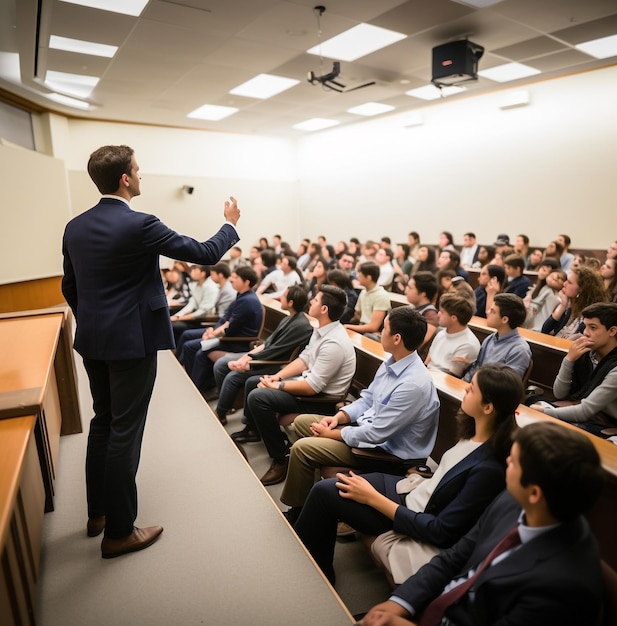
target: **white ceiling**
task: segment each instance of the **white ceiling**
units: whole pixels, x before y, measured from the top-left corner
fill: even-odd
[[[45,108],[80,117],[288,137],[302,134],[291,126],[312,117],[332,118],[343,124],[360,120],[346,109],[369,101],[390,104],[400,111],[424,105],[423,101],[406,96],[405,91],[430,83],[432,47],[465,37],[486,48],[478,66],[483,70],[512,61],[528,64],[542,71],[534,80],[617,63],[617,56],[600,61],[573,48],[580,42],[617,33],[617,0],[506,0],[485,9],[475,9],[461,2],[449,0],[326,0],[321,25],[323,41],[362,22],[403,32],[408,38],[353,62],[342,62],[340,80],[348,87],[374,80],[376,85],[341,94],[307,82],[307,72],[328,73],[334,59],[320,59],[304,52],[319,42],[315,0],[150,0],[139,18],[83,7],[58,0],[0,0],[0,98],[11,100],[11,94]],[[86,113],[55,104],[41,94],[49,91],[41,84],[49,70],[98,76],[100,81],[90,96],[94,108]],[[231,95],[227,92],[260,72],[300,79],[296,86],[266,101]],[[47,48],[51,34],[119,46],[119,50],[112,59],[81,55]],[[239,112],[224,120],[211,122],[189,119],[185,115],[205,103],[237,107]],[[466,85],[468,91],[476,93],[504,86],[482,78]]]

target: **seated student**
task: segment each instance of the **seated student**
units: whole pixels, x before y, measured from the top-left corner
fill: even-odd
[[[495,246],[480,246],[478,252],[477,260],[473,263],[472,267],[476,269],[484,267],[486,265],[492,264],[495,254]]]
[[[191,285],[191,295],[187,304],[176,313],[170,317],[176,343],[184,331],[201,326],[203,319],[214,312],[219,290],[217,284],[209,280],[210,270],[209,266],[193,265],[190,271],[192,280],[194,281]]]
[[[603,280],[605,288],[611,302],[617,302],[617,261],[614,259],[607,258],[599,270],[599,274]]]
[[[454,357],[463,356],[467,362],[474,362],[480,349],[480,343],[476,336],[467,326],[473,314],[473,309],[469,301],[464,297],[454,294],[444,294],[440,301],[439,324],[443,330],[436,335],[430,347],[428,356],[425,362],[429,370],[433,369],[449,373],[459,378],[464,374],[465,362],[454,360]]]
[[[428,323],[435,327],[439,325],[438,315],[438,311],[434,303],[438,290],[438,284],[436,276],[430,272],[423,271],[415,274],[408,280],[406,291],[405,293],[407,301],[420,313],[421,313]]]
[[[422,626],[496,624],[577,626],[598,623],[603,588],[598,547],[583,514],[592,507],[602,490],[603,472],[598,454],[591,442],[580,433],[551,423],[537,422],[520,429],[515,433],[506,473],[507,489],[489,507],[472,530],[450,549],[442,552],[395,590],[389,600],[374,607],[359,623],[364,626],[410,626],[410,618]]]
[[[526,310],[522,299],[513,294],[497,294],[491,307],[487,312],[487,325],[496,329],[497,332],[487,337],[482,344],[477,358],[466,370],[463,379],[469,383],[478,367],[486,363],[501,363],[510,367],[523,377],[531,361],[531,350],[526,340],[521,337],[517,329],[524,321],[526,316]],[[466,363],[468,362],[462,357],[454,357]]]
[[[350,276],[344,271],[340,269],[329,270],[326,279],[326,284],[333,285],[343,289],[347,297],[347,303],[343,314],[340,319],[340,323],[347,324],[353,317],[356,303],[358,298],[358,293],[353,289]]]
[[[472,232],[468,232],[463,235],[463,246],[460,253],[460,264],[464,269],[471,268],[476,261],[478,256],[479,247],[476,240],[476,235]]]
[[[608,302],[608,297],[599,273],[587,267],[583,266],[569,271],[562,290],[558,293],[560,301],[552,313],[544,322],[541,329],[542,333],[549,334],[568,339],[576,339],[584,329],[582,310],[589,305],[599,302]]]
[[[351,447],[378,448],[405,460],[426,459],[432,450],[436,439],[439,415],[439,402],[433,382],[416,351],[424,339],[427,324],[424,318],[410,307],[395,307],[385,320],[381,340],[384,350],[391,355],[379,368],[372,382],[356,401],[346,406],[331,416],[308,414],[298,416],[294,422],[295,431],[301,437],[291,446],[288,474],[280,500],[291,507],[288,517],[291,523],[295,520],[314,482],[315,470],[324,465],[359,467],[358,459],[352,452]]]
[[[174,267],[167,269],[161,270],[168,306],[175,311],[179,310],[187,303],[190,298],[191,293],[189,285],[183,278],[182,274]]]
[[[553,386],[553,392],[556,399],[572,401],[568,406],[552,406],[548,403],[534,404],[532,408],[568,422],[574,422],[586,429],[599,435],[604,428],[617,428],[617,303],[598,303],[586,307],[582,312],[585,329],[581,337],[573,341],[561,364],[560,369]]]
[[[419,272],[429,272],[435,274],[437,270],[436,261],[436,253],[434,248],[424,245],[422,245],[418,248],[417,259],[412,268],[412,276]]]
[[[517,235],[513,248],[515,252],[521,256],[524,260],[526,266],[529,261],[529,243],[530,241],[528,236],[524,234]]]
[[[544,258],[554,258],[561,265],[561,256],[563,252],[563,246],[559,242],[555,241],[550,241],[547,245],[544,251]]]
[[[406,243],[398,243],[397,246],[393,261],[394,270],[397,275],[405,277],[410,277],[415,260],[411,257],[410,246]]]
[[[227,413],[231,411],[234,400],[239,390],[243,388],[247,379],[256,375],[272,374],[280,370],[280,365],[261,365],[257,367],[251,367],[251,363],[254,359],[275,361],[288,360],[296,348],[304,348],[312,334],[313,329],[304,311],[308,302],[306,289],[299,285],[293,285],[285,290],[280,299],[281,309],[289,312],[265,342],[245,353],[230,352],[225,356],[217,360],[213,369],[214,378],[219,394],[215,413],[223,425],[227,422]]]
[[[177,350],[178,358],[198,389],[203,393],[214,386],[213,363],[207,356],[214,350],[221,350],[221,341],[213,341],[225,335],[232,337],[253,337],[257,335],[263,320],[263,307],[252,288],[256,283],[258,277],[252,268],[244,266],[239,268],[231,274],[230,281],[237,294],[236,298],[225,313],[214,326],[207,328],[205,332],[199,329],[185,331],[180,337]],[[228,351],[243,352],[249,349],[248,341],[240,341],[225,342],[224,349]]]
[[[534,248],[530,253],[528,259],[525,269],[528,271],[537,271],[538,268],[544,257],[542,249],[538,248]]]
[[[478,277],[478,286],[474,291],[476,302],[476,306],[475,315],[484,318],[486,318],[487,305],[488,292],[490,291],[491,295],[491,306],[495,295],[501,292],[505,281],[505,271],[503,267],[495,264],[491,264],[483,266]]]
[[[467,389],[457,418],[460,441],[444,454],[436,472],[429,480],[421,481],[413,474],[402,480],[396,476],[374,473],[361,476],[338,474],[337,478],[320,481],[312,489],[294,528],[328,579],[334,583],[333,560],[338,519],[357,530],[370,536],[381,535],[373,545],[375,554],[396,582],[402,582],[443,548],[450,547],[473,526],[486,507],[504,487],[505,460],[511,444],[511,435],[516,426],[514,413],[524,393],[520,377],[509,368],[498,365],[489,365],[479,369]]]
[[[382,247],[377,252],[375,256],[375,262],[378,264],[380,272],[377,284],[387,289],[391,286],[395,271],[392,263],[393,253],[391,249],[387,249]]]
[[[258,295],[265,294],[274,299],[279,299],[288,287],[302,283],[303,279],[301,271],[297,269],[297,262],[295,258],[290,256],[283,256],[280,261],[279,268],[265,276],[255,291]]]
[[[460,255],[454,250],[444,249],[446,250],[442,250],[437,260],[437,268],[440,270],[453,270],[457,276],[461,276],[467,283],[469,280],[469,274],[460,264]]]
[[[229,267],[230,273],[239,267],[249,265],[249,261],[242,256],[242,249],[238,246],[233,246],[229,251],[229,259],[227,262]]]
[[[525,263],[522,257],[517,254],[513,254],[504,258],[504,268],[507,278],[503,293],[512,293],[522,298],[526,296],[531,283],[530,279],[523,274]]]
[[[536,285],[531,287],[524,301],[527,311],[527,316],[525,321],[523,327],[537,331],[541,331],[544,321],[552,312],[559,303],[559,293],[563,288],[566,277],[566,273],[562,270],[550,270],[550,266],[543,264],[555,263],[554,259],[545,259],[539,269]],[[551,272],[546,274],[547,268]]]
[[[557,235],[556,241],[563,247],[562,253],[560,259],[561,268],[567,272],[570,268],[572,262],[574,258],[574,256],[569,250],[571,243],[571,239],[568,235],[564,234]]]
[[[319,257],[314,264],[312,271],[307,272],[306,277],[309,301],[314,298],[319,291],[322,285],[326,283],[326,279],[329,267],[327,260],[323,257]]]
[[[338,321],[344,310],[346,298],[342,289],[329,285],[323,285],[320,291],[310,302],[309,315],[317,321],[319,327],[314,330],[308,345],[297,358],[274,375],[249,377],[245,385],[246,400],[244,411],[246,426],[243,430],[232,434],[232,438],[239,444],[263,440],[273,464],[261,478],[262,485],[273,485],[284,481],[289,461],[289,443],[280,428],[278,418],[279,414],[321,411],[325,414],[332,412],[336,406],[334,402],[311,403],[311,397],[321,393],[333,396],[344,394],[348,388],[355,372],[356,362],[355,349],[345,329]]]
[[[472,307],[472,311],[475,310],[476,305],[475,294],[473,289],[470,284],[465,281],[461,276],[454,276],[451,280],[451,284],[449,289],[444,293],[452,293],[460,296],[466,299]]]
[[[358,278],[360,285],[365,288],[360,294],[355,309],[355,314],[350,323],[345,324],[345,328],[349,329],[362,334],[369,334],[379,341],[379,335],[385,318],[391,307],[389,295],[382,286],[377,284],[380,272],[378,263],[370,262],[360,263],[358,270]]]
[[[236,298],[237,294],[229,279],[232,274],[226,262],[220,262],[212,267],[211,274],[212,281],[217,285],[219,289],[215,307],[215,313],[219,318],[226,314],[229,307]]]

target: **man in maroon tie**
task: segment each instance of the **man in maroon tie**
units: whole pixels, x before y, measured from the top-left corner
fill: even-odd
[[[395,590],[389,600],[374,607],[361,621],[362,626],[409,626],[411,619],[420,626],[483,626],[503,624],[524,626],[554,624],[578,626],[597,623],[602,587],[599,555],[596,543],[582,514],[592,506],[602,489],[603,475],[599,457],[591,441],[580,433],[551,423],[543,422],[532,424],[517,431],[507,463],[506,480],[507,488],[489,507],[474,528],[450,549],[442,552]]]

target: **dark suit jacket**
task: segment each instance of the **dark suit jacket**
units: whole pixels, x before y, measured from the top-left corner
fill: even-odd
[[[472,589],[476,593],[472,603],[467,595],[445,613],[458,626],[514,626],[546,626],[552,624],[577,626],[595,623],[601,598],[602,585],[599,554],[596,543],[584,518],[580,517],[570,522],[564,523],[524,544],[496,565],[488,567],[480,576]],[[521,509],[506,490],[492,504],[471,531],[454,546],[438,555],[392,593],[405,600],[417,611],[423,610],[429,602],[438,596],[449,581],[478,566],[509,530],[517,524]]]
[[[62,291],[77,320],[75,348],[85,359],[118,360],[139,358],[158,350],[173,348],[174,344],[168,308],[159,268],[159,255],[206,265],[216,263],[228,249],[239,240],[234,227],[226,223],[209,241],[201,242],[178,234],[167,227],[154,216],[134,211],[125,203],[115,198],[102,198],[96,206],[71,220],[66,227],[63,240],[64,272]]]
[[[424,512],[415,512],[403,506],[397,508],[392,529],[413,538],[440,547],[449,547],[469,531],[492,501],[505,487],[505,467],[492,456],[490,447],[484,443],[454,466],[443,476],[428,502]]]

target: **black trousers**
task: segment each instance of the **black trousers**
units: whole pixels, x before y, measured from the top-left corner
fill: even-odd
[[[140,359],[107,361],[84,359],[84,365],[89,378],[93,402],[94,416],[90,423],[86,461],[86,485],[89,517],[106,516],[105,536],[116,539],[127,536],[132,532],[137,513],[137,491],[135,479],[140,459],[141,446],[148,408],[156,376],[157,364],[157,352]]]

